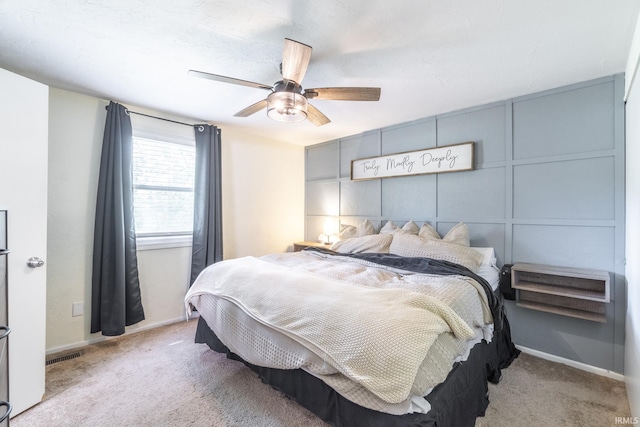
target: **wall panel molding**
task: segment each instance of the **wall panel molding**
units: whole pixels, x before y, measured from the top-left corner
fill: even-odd
[[[356,224],[368,218],[378,229],[389,219],[401,225],[406,221],[429,222],[442,234],[459,221],[468,222],[473,246],[494,246],[500,264],[519,262],[543,263],[568,267],[606,269],[612,276],[612,302],[607,305],[607,323],[594,327],[589,321],[572,319],[553,314],[534,312],[508,303],[514,339],[517,344],[578,362],[621,373],[623,369],[625,309],[624,256],[624,75],[618,74],[542,92],[404,123],[307,147],[307,220],[306,239],[313,240],[322,232],[322,212],[331,212],[342,224]],[[349,180],[348,167],[353,159],[424,149],[467,141],[475,141],[475,170],[453,173],[378,179],[361,186]],[[325,191],[328,185],[335,190]]]

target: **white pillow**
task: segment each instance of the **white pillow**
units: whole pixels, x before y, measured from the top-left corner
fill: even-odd
[[[428,223],[424,223],[420,229],[418,234],[419,236],[424,238],[441,239],[441,238],[437,231]]]
[[[392,234],[398,231],[398,227],[391,221],[387,221],[380,231],[379,234]]]
[[[336,242],[331,246],[331,250],[341,253],[360,253],[364,252],[375,253],[389,253],[389,248],[393,238],[393,234],[374,234],[360,237],[356,237],[350,238]]]
[[[387,234],[385,233],[392,234],[398,232],[402,232],[404,233],[418,235],[420,229],[414,221],[411,220],[405,224],[402,228],[398,228],[392,221],[387,221],[380,231],[380,234]]]
[[[447,242],[466,246],[470,246],[470,236],[468,228],[462,221],[450,229],[445,236],[440,239],[440,236],[436,230],[428,223],[423,224],[418,234],[421,237],[430,239],[441,240]]]
[[[473,247],[473,249],[483,254],[483,260],[477,272],[477,274],[485,279],[490,285],[495,292],[499,284],[500,275],[500,271],[496,265],[496,261],[494,248],[488,247]]]
[[[353,237],[355,237],[356,231],[356,227],[352,225],[341,225],[340,230],[338,237],[342,240],[347,239]]]
[[[483,261],[482,259],[481,267],[488,266],[495,266],[496,262],[495,253],[494,248],[490,247],[474,247],[471,249],[473,249],[477,251],[483,255]]]
[[[341,230],[338,237],[342,240],[355,237],[360,237],[368,235],[376,234],[375,229],[371,223],[367,218],[361,224],[357,226],[349,225],[345,225],[341,226]]]
[[[402,231],[409,234],[418,235],[420,229],[417,225],[413,220],[411,220],[405,224],[402,228]]]
[[[470,247],[437,239],[426,238],[402,233],[395,233],[389,249],[389,253],[407,257],[423,257],[452,262],[464,266],[476,274],[484,258],[483,254]]]

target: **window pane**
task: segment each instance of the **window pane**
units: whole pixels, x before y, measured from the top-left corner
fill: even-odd
[[[193,225],[193,192],[163,191],[143,189],[134,189],[134,196],[136,233],[140,234],[151,233],[166,233],[191,232]]]
[[[146,234],[191,233],[193,225],[193,192],[195,172],[195,147],[181,144],[138,138],[134,138],[133,149],[134,211],[137,234]]]
[[[143,139],[134,137],[133,152],[133,177],[135,185],[142,185],[180,187],[193,189],[194,183],[195,150],[193,146]]]

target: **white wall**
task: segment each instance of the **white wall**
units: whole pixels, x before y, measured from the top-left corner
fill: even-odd
[[[50,94],[48,240],[47,327],[47,353],[80,346],[104,338],[99,334],[90,334],[91,264],[96,191],[102,139],[108,101],[67,91],[51,88]],[[225,259],[287,250],[294,240],[302,239],[304,228],[304,148],[244,134],[236,130],[227,132],[222,128],[223,154],[223,234]],[[138,251],[138,257],[141,291],[146,320],[127,328],[127,333],[160,325],[184,318],[182,299],[187,287],[190,267],[190,247]],[[84,302],[85,316],[71,317],[73,302]],[[192,120],[155,113],[160,116],[186,122]],[[148,111],[129,106],[135,111]]]
[[[93,217],[95,213],[95,197],[100,156],[100,142],[106,114],[104,103],[98,99],[50,88],[49,105],[50,109],[49,145],[48,235],[47,262],[48,266],[47,289],[47,349],[55,348],[72,343],[80,343],[88,338],[91,279],[91,260],[93,232]],[[73,302],[83,302],[87,316],[71,317],[71,310]]]
[[[640,79],[637,74],[640,61],[640,19],[636,29],[626,71],[627,92],[626,97],[627,102],[626,107],[626,245],[625,249],[626,263],[625,274],[627,282],[627,304],[625,358],[625,374],[628,398],[633,416],[640,417],[640,169],[638,165],[640,161]]]
[[[233,258],[250,255],[257,256],[269,253],[291,251],[294,242],[304,240],[304,147],[270,140],[257,138],[232,129],[222,129],[223,151],[223,166],[222,170],[223,192],[223,220],[224,258]]]

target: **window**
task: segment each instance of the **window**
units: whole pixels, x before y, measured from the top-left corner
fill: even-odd
[[[193,226],[193,199],[195,168],[195,145],[163,141],[138,137],[133,137],[133,165],[134,209],[136,233],[139,237],[170,236],[175,235],[191,235]]]

